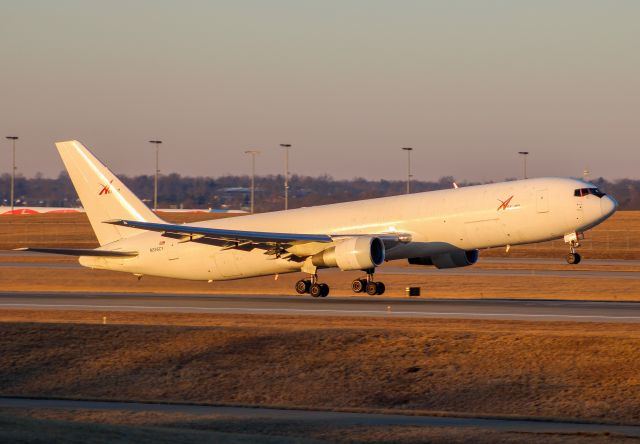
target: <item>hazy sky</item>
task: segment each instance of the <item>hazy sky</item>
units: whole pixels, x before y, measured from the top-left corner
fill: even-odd
[[[52,142],[74,138],[83,141],[118,174],[153,173],[153,152],[148,139],[162,139],[161,170],[186,175],[247,174],[250,164],[244,149],[262,149],[257,165],[258,174],[281,173],[283,154],[278,143],[292,143],[291,172],[309,175],[329,174],[337,178],[402,179],[406,174],[406,157],[401,146],[414,146],[414,176],[427,181],[449,174],[461,180],[497,180],[521,175],[521,160],[515,152],[528,149],[530,175],[579,175],[586,166],[594,176],[640,178],[640,1],[590,0],[421,1],[393,0],[134,1],[0,0],[0,148],[0,172],[10,172],[10,146],[4,135],[18,135],[18,167],[23,174],[54,176],[63,168]]]

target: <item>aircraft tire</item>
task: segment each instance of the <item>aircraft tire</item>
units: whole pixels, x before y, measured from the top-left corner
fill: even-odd
[[[323,292],[323,289],[321,284],[315,283],[310,286],[309,293],[311,296],[317,298],[317,297],[321,297]]]
[[[361,279],[357,279],[352,282],[352,291],[356,293],[360,293],[365,291],[366,281],[367,280]]]
[[[567,263],[573,265],[580,263],[581,259],[581,257],[579,253],[569,253],[568,255],[567,253],[566,259]]]
[[[329,294],[330,288],[327,284],[323,283],[319,285],[321,286],[322,291],[320,296],[323,297],[327,297]]]
[[[371,296],[378,294],[378,283],[374,282],[368,282],[366,286],[366,293]]]
[[[310,286],[310,282],[307,280],[299,280],[295,285],[295,289],[298,294],[305,294],[309,292]]]
[[[382,282],[377,282],[376,285],[377,290],[376,294],[379,295],[385,294],[384,293],[386,289],[385,284]]]

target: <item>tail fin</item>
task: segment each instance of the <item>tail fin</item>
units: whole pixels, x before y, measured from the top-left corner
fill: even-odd
[[[142,202],[104,165],[85,147],[76,140],[56,143],[57,148],[82,203],[94,231],[101,246],[125,238],[140,234],[139,230],[103,223],[105,221],[113,219],[126,219],[150,222],[163,222]]]

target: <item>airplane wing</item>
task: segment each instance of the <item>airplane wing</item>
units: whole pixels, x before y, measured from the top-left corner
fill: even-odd
[[[133,257],[138,255],[138,253],[133,251],[116,251],[110,250],[88,249],[77,249],[55,248],[32,248],[28,247],[26,248],[18,248],[13,251],[25,251],[46,253],[79,256],[113,257]]]
[[[157,223],[127,220],[110,220],[104,222],[106,223],[151,231],[161,232],[168,237],[177,237],[185,241],[196,241],[207,239],[225,241],[235,243],[246,243],[271,246],[276,245],[293,245],[310,242],[330,243],[340,238],[359,236],[374,236],[380,238],[383,242],[391,244],[410,241],[410,236],[404,233],[380,234],[336,234],[332,235],[326,234],[309,234],[251,231],[233,230],[190,226],[186,225]]]

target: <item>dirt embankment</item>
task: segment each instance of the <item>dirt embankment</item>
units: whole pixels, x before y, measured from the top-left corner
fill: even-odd
[[[278,316],[238,316],[124,313],[40,312],[2,311],[0,330],[0,395],[10,395],[191,402],[348,409],[393,409],[399,411],[435,411],[619,421],[640,423],[640,331],[636,325],[504,322],[492,321],[313,318]],[[100,325],[105,314],[109,324]]]

